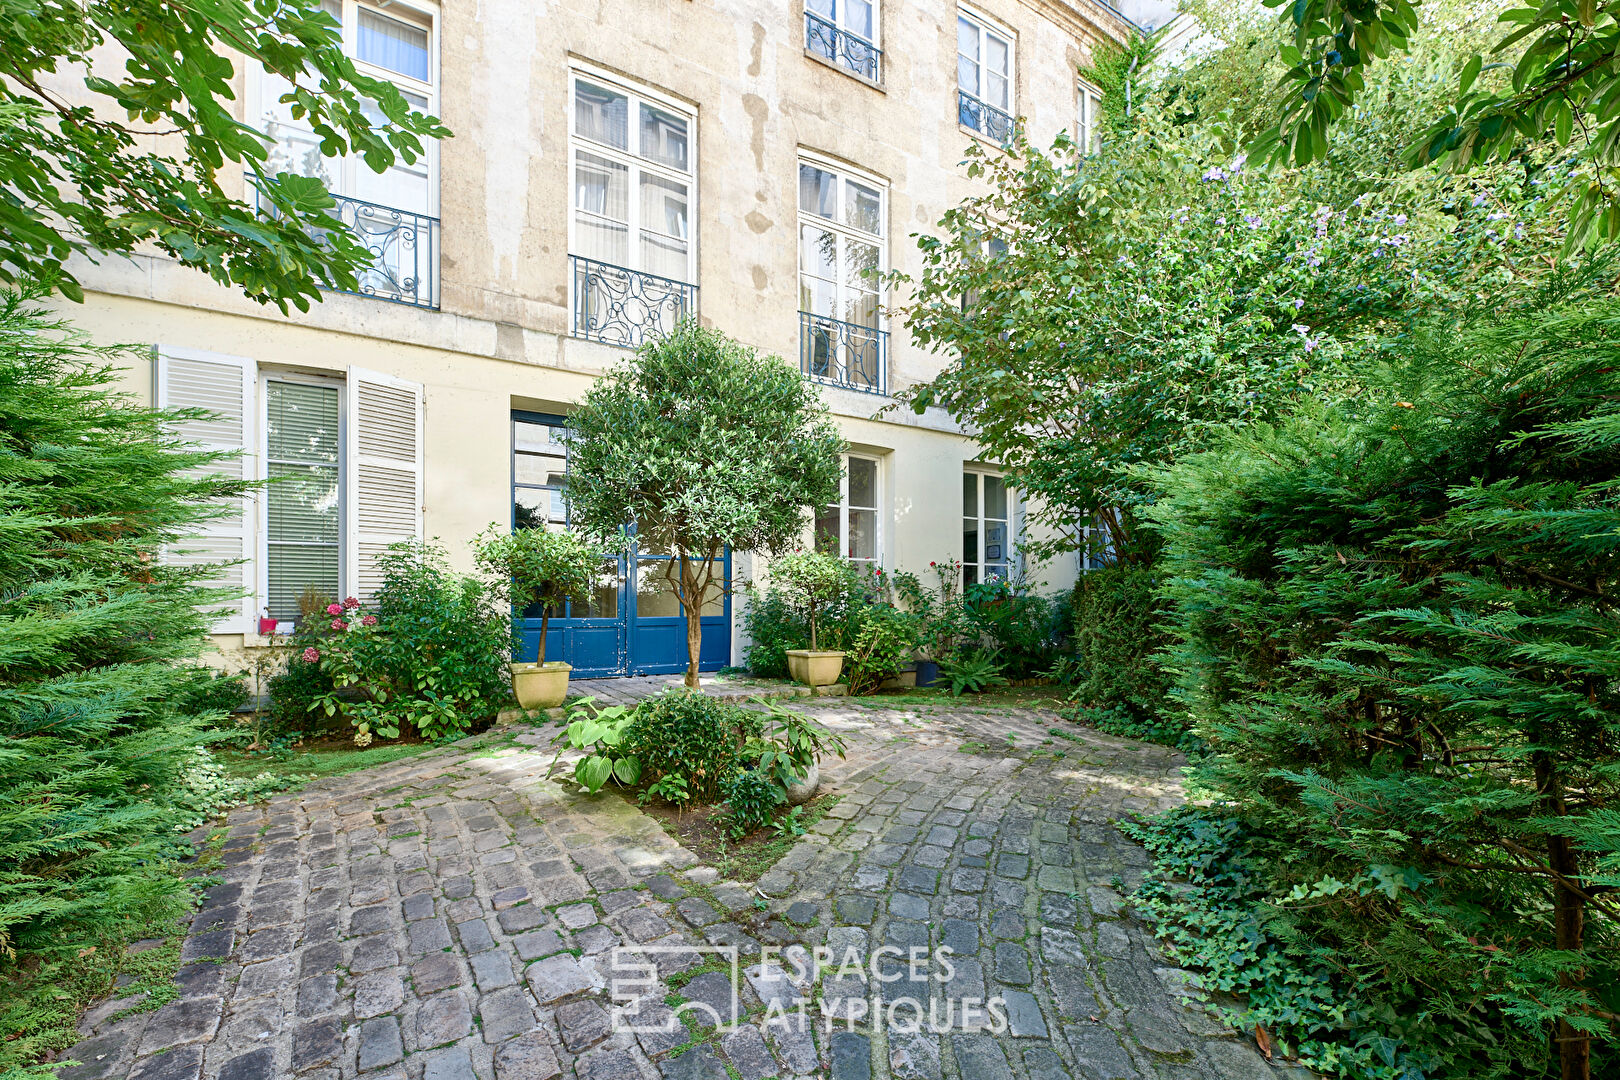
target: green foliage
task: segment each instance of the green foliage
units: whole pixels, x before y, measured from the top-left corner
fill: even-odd
[[[75,300],[83,297],[66,264],[72,255],[129,254],[148,244],[261,302],[307,310],[321,286],[353,289],[372,256],[331,214],[335,202],[317,180],[289,173],[266,174],[271,140],[235,117],[241,82],[232,57],[239,56],[292,84],[292,110],[319,135],[322,155],[359,154],[376,173],[425,154],[423,142],[450,134],[434,118],[413,112],[392,83],[360,74],[340,46],[339,28],[316,0],[203,0],[177,5],[154,0],[26,0],[6,3],[0,20],[7,45],[0,72],[0,165],[0,282],[49,282]],[[238,165],[264,210],[226,193],[224,183]],[[78,87],[67,91],[60,76],[82,70]],[[170,133],[164,142],[153,141],[152,132]]]
[[[773,560],[770,565],[771,580],[779,595],[791,610],[802,616],[809,630],[808,648],[813,651],[821,647],[818,632],[819,617],[845,600],[849,594],[850,564],[836,556],[820,552],[800,550]]]
[[[808,507],[837,502],[844,444],[815,386],[777,358],[762,355],[691,319],[681,323],[671,334],[647,344],[593,385],[570,418],[568,496],[573,523],[590,539],[611,549],[624,546],[623,528],[632,522],[641,550],[672,554],[671,577],[688,622],[688,687],[697,686],[700,611],[730,585],[719,578],[725,551],[779,551],[796,541],[808,520]]]
[[[966,693],[981,693],[990,688],[1007,685],[1007,680],[1001,673],[1001,666],[992,652],[982,650],[939,661],[939,673],[953,697],[959,697]]]
[[[284,670],[269,679],[270,708],[273,730],[280,733],[308,730],[327,719],[320,702],[334,691],[333,678],[318,658],[313,660],[306,659],[305,650],[314,646],[319,656],[319,646],[324,636],[300,634],[293,636],[294,648],[290,651]]]
[[[82,950],[91,945],[116,955],[123,940],[171,913],[186,891],[170,860],[191,850],[179,833],[193,818],[184,781],[208,726],[226,720],[222,712],[204,711],[224,702],[221,683],[194,663],[206,641],[206,606],[227,598],[202,584],[218,566],[185,566],[154,559],[152,553],[183,544],[224,500],[243,496],[245,484],[211,475],[222,455],[185,448],[168,431],[180,414],[151,411],[115,391],[117,350],[94,348],[75,330],[18,294],[0,294],[0,1014],[8,1018],[0,1044],[0,1071],[21,1066],[49,1049],[63,1030],[52,1019],[63,996],[78,999]]]
[[[1101,134],[1104,139],[1114,136],[1128,135],[1131,129],[1131,113],[1148,92],[1153,63],[1159,49],[1155,38],[1134,32],[1124,43],[1105,38],[1093,45],[1091,62],[1079,68],[1079,75],[1099,91],[1104,130]]]
[[[394,739],[407,727],[430,739],[454,738],[467,732],[474,722],[491,717],[510,700],[507,660],[512,648],[512,621],[506,607],[494,603],[480,580],[450,571],[442,548],[418,541],[391,545],[379,560],[383,582],[374,599],[375,613],[364,613],[352,598],[329,608],[331,635],[314,648],[323,671],[332,678],[333,690],[318,701],[327,716],[342,716],[355,727],[357,745],[366,746],[375,734]]]
[[[625,734],[624,748],[639,758],[649,780],[656,782],[670,775],[682,777],[689,801],[711,803],[719,799],[722,782],[736,769],[741,748],[747,740],[758,738],[763,730],[763,718],[756,712],[698,693],[678,688],[639,702]]]
[[[1050,667],[1062,642],[1068,637],[1069,626],[1058,604],[1006,579],[997,578],[975,583],[964,589],[961,606],[967,620],[967,641],[995,651],[1004,673],[1013,678],[1027,678]]]
[[[780,592],[774,588],[760,589],[750,581],[747,591],[747,601],[743,616],[744,627],[750,642],[746,655],[748,670],[755,675],[768,678],[787,678],[786,650],[804,647],[809,639],[809,625]]]
[[[728,830],[733,838],[739,839],[770,822],[776,810],[786,799],[784,788],[762,769],[738,769],[722,785],[722,795],[729,808]]]
[[[1620,880],[1620,620],[1613,603],[1620,579],[1620,305],[1605,291],[1613,268],[1593,267],[1600,292],[1548,293],[1532,314],[1505,312],[1420,329],[1399,343],[1399,363],[1367,372],[1364,400],[1223,436],[1210,451],[1155,474],[1167,596],[1176,603],[1170,669],[1178,675],[1177,698],[1212,751],[1194,766],[1197,787],[1241,822],[1253,851],[1271,864],[1265,896],[1320,945],[1336,974],[1405,1017],[1404,1048],[1437,1059],[1434,1076],[1541,1076],[1561,1055],[1563,1076],[1602,1075],[1620,1059],[1612,1016],[1620,1011],[1620,914],[1611,892]]]
[[[601,559],[600,553],[575,532],[569,530],[521,529],[513,534],[492,525],[474,540],[476,565],[487,577],[493,596],[505,596],[511,606],[520,611],[536,604],[543,605],[538,660],[544,663],[546,632],[551,614],[569,600],[588,595],[594,583],[594,576]]]
[[[1158,653],[1171,642],[1159,625],[1167,615],[1165,603],[1155,595],[1159,574],[1149,566],[1113,565],[1085,572],[1074,587],[1073,631],[1078,670],[1074,698],[1099,726],[1113,733],[1178,744],[1185,734],[1185,720],[1168,699],[1171,676],[1163,669]]]
[[[908,613],[888,605],[874,605],[851,641],[845,661],[843,677],[850,695],[859,696],[875,692],[886,680],[895,676],[903,664],[910,661],[918,641],[918,620]]]
[[[755,698],[753,703],[764,708],[766,717],[758,735],[747,739],[741,753],[743,764],[769,775],[784,789],[802,780],[812,765],[827,753],[835,753],[841,758],[845,757],[846,743],[842,738],[815,721],[772,700]]]
[[[567,714],[568,724],[552,741],[559,746],[559,755],[566,750],[585,751],[584,755],[576,762],[575,779],[585,791],[595,794],[611,780],[622,786],[631,787],[641,779],[643,767],[628,737],[637,711],[625,706],[596,707],[593,698],[584,698],[572,704]]]
[[[243,676],[207,668],[200,668],[176,675],[175,702],[178,711],[191,714],[229,714],[248,701],[248,694]]]

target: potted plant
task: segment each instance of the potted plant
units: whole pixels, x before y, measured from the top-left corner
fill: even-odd
[[[773,561],[769,573],[787,603],[806,618],[809,628],[809,648],[786,650],[786,656],[790,675],[795,681],[811,686],[830,685],[837,682],[845,659],[845,652],[819,649],[818,616],[843,596],[848,584],[847,570],[843,561],[832,555],[810,551],[799,551]]]
[[[536,662],[514,662],[510,664],[514,693],[524,710],[559,707],[566,699],[571,665],[561,661],[545,661],[547,631],[551,614],[570,599],[585,595],[593,584],[593,577],[600,560],[599,553],[574,532],[530,528],[508,533],[493,524],[474,540],[476,563],[498,594],[504,594],[517,613],[537,603],[543,605]]]

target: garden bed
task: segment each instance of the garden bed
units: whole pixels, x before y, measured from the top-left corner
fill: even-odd
[[[665,832],[698,857],[703,864],[717,869],[723,879],[746,883],[754,882],[791,849],[803,833],[778,832],[769,827],[758,829],[740,840],[732,838],[728,830],[729,810],[722,804],[700,805],[684,810],[658,800],[641,805],[632,791],[616,789],[628,801],[659,823]],[[803,805],[799,823],[806,832],[822,820],[841,797],[831,793],[821,793]],[[786,816],[785,808],[777,820]]]

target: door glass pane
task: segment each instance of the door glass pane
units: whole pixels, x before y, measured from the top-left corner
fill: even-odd
[[[834,233],[806,225],[801,227],[801,269],[814,276],[832,281],[837,280],[837,240]]]
[[[688,125],[684,118],[643,103],[640,107],[640,155],[647,159],[684,172],[688,170]]]
[[[689,278],[688,236],[688,201],[686,185],[644,173],[641,177],[641,270],[677,281],[685,281]]]
[[[269,615],[279,620],[294,620],[300,616],[300,596],[309,591],[329,602],[340,599],[339,572],[340,548],[336,545],[288,545],[271,542],[267,546],[267,586]]]
[[[963,560],[965,566],[971,566],[977,563],[979,558],[978,529],[978,522],[976,518],[963,518]]]
[[[814,314],[837,319],[841,313],[837,312],[836,288],[832,283],[805,276],[801,280],[800,310]]]
[[[864,289],[872,289],[876,283],[875,275],[878,269],[878,247],[872,245],[846,240],[844,246],[844,271],[843,280],[845,284]]]
[[[877,236],[882,234],[881,205],[881,197],[879,192],[871,188],[852,181],[846,181],[846,224]]]
[[[359,11],[356,46],[359,59],[423,82],[429,78],[428,52],[428,31],[424,28],[405,23],[362,7]]]
[[[622,149],[628,150],[628,98],[623,94],[576,79],[576,101],[575,122],[577,134],[581,137]]]
[[[805,164],[800,164],[799,172],[800,209],[828,219],[836,219],[837,178],[833,173]]]
[[[320,386],[271,381],[267,383],[267,457],[272,460],[335,464],[338,460],[338,389],[333,386]]]
[[[848,502],[851,507],[877,508],[877,461],[870,459],[851,456],[848,460]]]
[[[835,19],[835,0],[806,0],[809,10],[830,20]]]
[[[675,617],[682,613],[674,585],[666,577],[667,560],[653,559],[638,560],[637,581],[637,615],[642,618],[655,617]]]
[[[867,0],[847,0],[844,12],[844,28],[869,41],[873,39],[872,4]]]
[[[849,534],[847,558],[860,560],[871,560],[877,558],[877,511],[851,508],[849,512]]]
[[[830,506],[822,509],[817,513],[815,521],[815,550],[820,553],[837,555],[840,543],[840,507]]]
[[[991,75],[1005,77],[1010,71],[1010,45],[1002,38],[987,32],[985,36],[986,45],[985,56],[985,65]]]
[[[1000,477],[987,475],[984,478],[984,496],[985,504],[984,517],[995,518],[1004,521],[1008,518],[1007,507],[1007,492],[1004,480]]]
[[[627,167],[581,152],[576,163],[576,244],[584,257],[619,265],[628,262],[628,173]]]
[[[323,542],[337,545],[340,533],[339,517],[338,470],[333,466],[308,466],[271,462],[266,469],[271,482],[268,487],[267,514],[270,542]]]
[[[984,559],[988,562],[1005,560],[1010,553],[1006,550],[1007,532],[1007,526],[1003,523],[986,520],[984,524]]]
[[[1009,102],[1008,83],[1005,76],[991,73],[987,75],[985,100],[991,105],[1004,112],[1009,111]]]
[[[341,513],[339,454],[339,388],[268,380],[265,387],[267,474],[271,481],[266,491],[267,599],[271,616],[289,620],[299,616],[299,596],[311,588],[330,600],[340,599]]]
[[[972,473],[963,473],[963,517],[978,517],[978,474]]]
[[[568,613],[572,618],[617,618],[620,582],[618,558],[605,556],[596,571],[590,591],[585,595],[576,595],[570,598]]]
[[[958,73],[959,87],[974,95],[979,94],[979,51],[980,39],[978,26],[959,16],[958,23]]]
[[[852,292],[849,297],[848,308],[843,316],[844,320],[852,324],[873,329],[877,329],[879,315],[877,294],[870,292]],[[858,332],[850,337],[851,346],[864,349],[868,345],[875,343],[875,336]]]

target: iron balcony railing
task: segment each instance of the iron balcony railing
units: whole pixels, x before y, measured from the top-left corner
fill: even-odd
[[[440,219],[334,193],[335,207],[329,211],[373,257],[371,267],[356,272],[356,288],[334,290],[432,310],[439,309],[439,286],[437,270]],[[274,214],[274,205],[260,193],[258,204],[261,210]],[[327,230],[319,230],[314,238],[321,240]]]
[[[698,286],[570,254],[572,293],[572,336],[632,349],[670,333],[680,320],[697,312]]]
[[[866,39],[838,27],[831,21],[813,12],[806,10],[806,49],[875,83],[880,81],[882,51]]]
[[[801,370],[807,377],[867,393],[887,394],[886,356],[888,332],[871,327],[842,321],[825,316],[801,311]]]
[[[1009,114],[985,102],[964,90],[958,90],[959,122],[963,125],[977,131],[1000,143],[1011,142],[1014,132],[1014,120]]]

